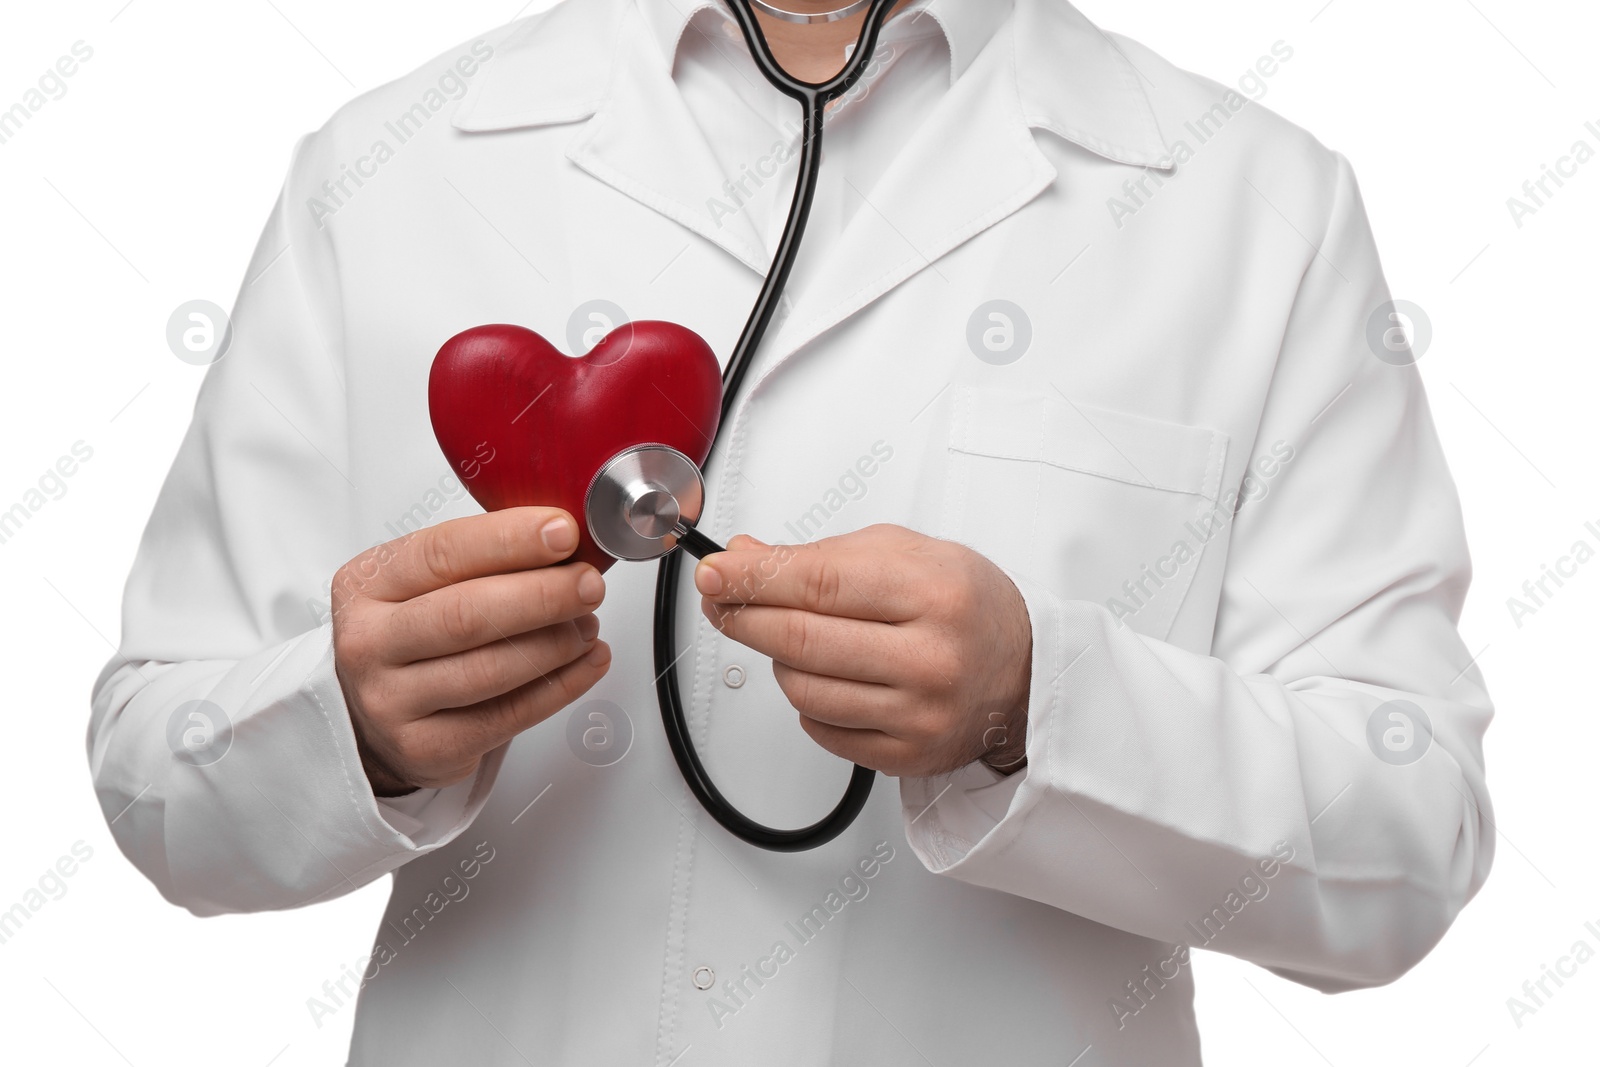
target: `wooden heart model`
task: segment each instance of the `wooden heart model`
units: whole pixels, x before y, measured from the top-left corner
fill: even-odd
[[[475,500],[487,511],[531,504],[563,508],[577,520],[581,540],[570,560],[589,562],[604,572],[615,560],[592,542],[584,515],[585,495],[596,472],[617,453],[639,444],[665,444],[703,465],[711,449],[720,416],[721,384],[718,359],[704,340],[688,328],[662,321],[637,321],[614,328],[585,356],[568,357],[532,330],[512,325],[484,325],[461,332],[442,345],[431,366],[428,389],[431,420],[440,448]]]

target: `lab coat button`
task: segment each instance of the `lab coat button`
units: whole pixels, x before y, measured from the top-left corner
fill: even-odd
[[[746,675],[744,669],[738,665],[730,665],[723,671],[723,680],[728,688],[738,689],[745,683]]]
[[[696,988],[703,991],[709,989],[713,986],[715,978],[714,972],[707,966],[701,965],[692,972],[692,980]]]

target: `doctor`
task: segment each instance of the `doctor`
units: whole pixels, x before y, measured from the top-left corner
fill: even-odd
[[[570,0],[468,43],[348,105],[300,144],[236,305],[233,345],[207,373],[190,429],[155,507],[126,590],[122,646],[96,684],[89,750],[98,794],[121,848],[168,899],[201,915],[303,906],[396,875],[372,949],[305,998],[309,1027],[356,1007],[353,1064],[1134,1065],[1200,1063],[1190,963],[1198,949],[1226,952],[1328,992],[1390,982],[1427,954],[1487,875],[1493,842],[1481,747],[1491,703],[1454,627],[1470,575],[1458,504],[1346,159],[1246,98],[1293,50],[1281,41],[1235,86],[1206,81],[1092,25],[1064,0],[909,0],[887,23],[867,78],[830,113],[821,191],[786,301],[712,457],[704,530],[726,545],[680,590],[678,671],[696,740],[714,778],[738,807],[771,826],[801,826],[829,810],[856,761],[888,773],[851,829],[816,851],[777,855],[744,846],[701,813],[676,772],[658,724],[649,644],[653,566],[559,566],[576,540],[569,516],[535,507],[482,515],[464,485],[509,454],[450,469],[429,431],[425,379],[441,341],[479,322],[518,322],[580,351],[621,318],[676,320],[728,353],[770,261],[794,179],[797,109],[763,80],[716,0]],[[829,24],[762,18],[780,62],[809,79],[837,70],[860,14]],[[783,0],[792,12],[824,11],[841,1]]]

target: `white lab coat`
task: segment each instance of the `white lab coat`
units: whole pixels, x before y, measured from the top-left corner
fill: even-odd
[[[474,512],[430,434],[424,382],[440,342],[479,322],[520,322],[565,345],[572,311],[594,297],[696,329],[725,357],[759,288],[768,253],[748,220],[705,213],[723,177],[691,129],[630,0],[567,0],[357,100],[300,145],[236,306],[233,348],[209,373],[127,586],[122,646],[97,683],[89,748],[97,791],[121,847],[169,899],[201,915],[303,906],[396,873],[357,1017],[352,1064],[1080,1064],[1198,1063],[1187,946],[1229,952],[1326,991],[1391,981],[1427,953],[1487,875],[1493,844],[1480,743],[1491,705],[1454,627],[1470,574],[1458,505],[1415,368],[1374,356],[1367,321],[1388,294],[1349,163],[1286,121],[1089,24],[1063,0],[1023,0],[821,255],[805,257],[711,463],[706,532],[792,542],[889,521],[969,544],[1007,570],[1023,592],[1034,633],[1026,770],[1005,780],[978,764],[937,780],[881,780],[859,822],[826,848],[782,856],[743,846],[702,814],[679,779],[658,725],[649,641],[653,567],[616,565],[599,619],[616,656],[608,677],[576,706],[526,733],[459,786],[381,802],[366,787],[332,661],[326,583],[347,558],[410,527]],[[752,816],[783,826],[812,821],[835,803],[848,768],[805,738],[764,660],[712,631],[684,582],[678,667],[699,746],[722,789]],[[223,713],[227,754],[203,767],[173,757],[173,713],[196,699]],[[1387,711],[1396,698],[1424,709],[1433,733],[1420,760],[1381,758]],[[1019,359],[1000,352],[1009,323],[974,313],[995,298],[1023,308],[1031,338]],[[429,94],[446,68],[491,53],[460,102]],[[1206,115],[1223,131],[1201,145],[1186,124]],[[322,183],[360,173],[337,203]],[[403,145],[385,124],[411,113]]]

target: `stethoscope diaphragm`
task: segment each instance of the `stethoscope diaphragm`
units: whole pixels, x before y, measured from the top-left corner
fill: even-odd
[[[700,518],[704,505],[704,482],[699,466],[681,451],[662,444],[642,444],[623,450],[604,464],[592,480],[585,497],[585,519],[593,541],[608,554],[625,561],[647,561],[662,557],[677,547],[695,521]]]

